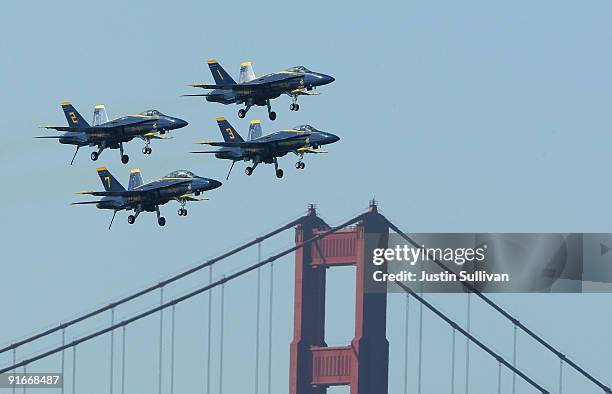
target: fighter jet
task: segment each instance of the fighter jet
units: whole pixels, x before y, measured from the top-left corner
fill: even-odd
[[[149,212],[156,212],[159,226],[164,226],[166,222],[165,218],[161,216],[159,206],[173,200],[179,201],[180,205],[178,216],[188,216],[185,206],[188,201],[204,201],[208,199],[193,197],[199,195],[205,191],[217,188],[223,184],[216,180],[198,176],[188,170],[180,170],[172,172],[162,178],[144,184],[139,169],[132,169],[127,190],[121,185],[105,167],[98,167],[97,172],[106,191],[84,191],[76,194],[99,196],[104,197],[97,201],[76,202],[72,205],[95,204],[98,209],[104,209],[113,210],[113,214],[109,228],[110,230],[116,214],[120,210],[131,210],[135,213],[128,216],[128,224],[134,224],[139,214],[144,211]]]
[[[278,97],[282,94],[288,94],[292,99],[290,110],[299,111],[298,97],[302,95],[319,95],[310,91],[314,88],[331,83],[336,79],[331,76],[311,71],[303,66],[298,66],[259,77],[255,76],[251,62],[245,62],[241,64],[239,82],[235,82],[216,60],[210,59],[208,64],[216,84],[192,84],[187,86],[209,89],[213,91],[205,94],[189,94],[184,96],[204,96],[207,101],[225,104],[244,104],[246,108],[238,110],[238,116],[244,119],[249,109],[254,105],[267,107],[270,120],[276,120],[276,113],[271,110],[270,100]]]
[[[244,140],[225,118],[218,117],[217,122],[225,142],[210,142],[206,141],[196,142],[196,144],[203,144],[222,148],[215,151],[199,151],[190,153],[213,153],[216,158],[232,160],[232,164],[226,178],[227,180],[236,161],[251,161],[254,165],[246,167],[245,172],[249,177],[259,163],[274,163],[277,178],[283,178],[283,170],[279,168],[277,159],[292,151],[300,158],[294,166],[298,169],[305,169],[303,159],[305,153],[328,153],[316,150],[321,146],[337,142],[340,138],[336,135],[318,130],[308,124],[262,136],[260,120],[251,121],[248,141]]]
[[[143,154],[151,154],[153,149],[149,146],[152,139],[166,139],[171,138],[163,135],[168,131],[184,127],[189,123],[181,119],[167,116],[156,110],[150,110],[137,114],[128,115],[109,121],[103,104],[95,107],[93,126],[90,125],[68,101],[61,104],[69,126],[57,126],[47,125],[42,128],[65,132],[58,136],[40,136],[35,138],[48,138],[59,139],[60,143],[65,144],[76,145],[76,150],[70,164],[72,164],[80,148],[86,146],[96,147],[99,149],[91,153],[91,160],[96,161],[104,149],[120,149],[121,160],[125,165],[129,160],[129,156],[124,153],[123,143],[131,141],[135,137],[141,138],[146,144],[142,150]]]

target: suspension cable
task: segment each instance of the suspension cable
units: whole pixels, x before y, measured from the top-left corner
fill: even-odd
[[[455,394],[455,368],[456,340],[456,331],[454,327],[452,330],[452,341],[451,362],[451,394]]]
[[[260,341],[260,313],[261,283],[261,268],[257,268],[257,280],[256,303],[256,323],[255,346],[255,367],[254,390],[254,394],[259,394],[259,363]],[[260,262],[261,260],[261,243],[258,243],[258,254],[257,261]]]
[[[76,343],[73,347],[73,352],[72,363],[73,361],[72,370],[72,394],[76,394],[76,361],[77,347]]]
[[[212,297],[213,293],[212,291],[208,293],[208,306],[207,339],[207,355],[206,392],[208,394],[210,394],[210,385],[211,363],[211,342],[212,320]],[[209,268],[209,284],[212,284],[213,270],[212,264]]]
[[[305,217],[300,217],[268,233],[258,237],[229,251],[198,265],[151,286],[136,292],[97,309],[54,327],[11,344],[5,347],[0,349],[0,354],[16,348],[78,323],[109,310],[115,307],[137,298],[199,271],[248,248],[264,240],[274,236],[301,223]]]
[[[158,363],[158,394],[162,394],[162,377],[163,355],[163,307],[158,311],[160,312],[159,317],[159,342]],[[161,287],[160,290],[160,307],[163,306],[164,297],[163,293],[165,288]]]
[[[515,323],[513,326],[513,366],[516,367],[517,363],[517,326]],[[513,372],[512,379],[512,394],[516,394],[516,373]]]
[[[21,361],[13,365],[0,369],[0,373],[8,372],[14,368],[22,366],[44,358],[59,352],[64,349],[90,340],[118,328],[142,319],[164,309],[206,292],[216,287],[233,280],[272,262],[295,251],[311,244],[361,220],[365,214],[362,214],[339,225],[328,229],[307,240],[288,248],[257,263],[242,269],[232,274],[223,277],[217,281],[201,287],[161,305],[154,307],[106,328],[94,332],[74,340],[68,344],[54,348]],[[271,290],[273,290],[272,284],[271,282]]]
[[[174,381],[175,359],[175,313],[176,305],[173,305],[171,309],[171,349],[170,382],[170,394],[174,394]]]
[[[64,379],[65,365],[65,352],[66,351],[62,350],[61,355],[61,367],[62,379]],[[65,329],[62,329],[62,346],[66,345],[65,344]],[[62,384],[61,390],[61,394],[64,394],[64,384]]]
[[[471,341],[509,369],[514,371],[523,379],[543,394],[551,394],[546,390],[518,369],[514,367],[498,354],[480,341],[439,310],[407,286],[401,282],[394,282],[399,286],[415,298],[422,304],[438,316],[443,320],[465,336]]]
[[[114,329],[110,334],[110,390],[110,394],[113,394],[114,366]],[[115,309],[111,307],[111,325],[114,325]]]
[[[125,373],[126,345],[126,326],[122,326],[122,360],[121,381],[121,394],[125,394]]]
[[[604,384],[581,367],[571,360],[541,337],[536,334],[517,319],[513,317],[501,307],[481,292],[467,281],[459,281],[463,286],[471,292],[475,294],[499,313],[516,325],[531,337],[581,374],[600,388],[607,393],[612,393],[612,389]],[[415,247],[422,247],[417,242],[403,232],[395,225],[391,222],[387,220],[389,227],[405,240]],[[449,268],[438,259],[433,258],[429,259],[447,272],[454,273],[454,271]]]
[[[225,281],[221,284],[220,317],[220,349],[219,372],[219,394],[223,394],[223,365],[224,343],[224,310],[225,304],[224,306],[225,299],[224,301],[225,295]],[[221,278],[225,278],[224,276]]]
[[[273,344],[272,346],[273,318],[273,305],[274,283],[274,263],[272,262],[270,266],[270,277],[269,281],[270,285],[269,304],[269,311],[268,334],[268,380],[268,394],[272,394],[272,352]]]
[[[410,296],[406,294],[406,301],[405,324],[405,329],[404,340],[405,344],[404,349],[404,366],[403,370],[404,376],[404,394],[408,394],[408,364],[409,342],[409,318],[410,300]]]
[[[470,339],[466,337],[466,342],[465,375],[465,394],[469,394],[470,358]],[[467,294],[467,332],[471,334],[471,300],[470,291]]]

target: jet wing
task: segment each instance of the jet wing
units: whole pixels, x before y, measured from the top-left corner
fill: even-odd
[[[223,147],[238,147],[248,149],[256,149],[260,148],[263,149],[268,145],[287,141],[302,140],[300,139],[306,140],[310,135],[310,133],[303,132],[290,137],[279,139],[270,139],[265,141],[259,140],[248,141],[240,142],[221,142],[203,141],[195,142],[195,144],[200,144],[212,146]]]
[[[144,134],[144,137],[152,139],[171,139],[174,137],[168,136],[163,136],[158,133],[154,132],[152,132]]]
[[[40,126],[41,128],[50,129],[58,131],[71,131],[91,133],[109,132],[116,127],[122,126],[126,126],[138,124],[143,124],[149,122],[154,122],[158,119],[155,117],[147,117],[143,118],[135,117],[125,117],[104,124],[104,125],[88,127],[79,127],[79,128],[67,126],[62,126],[46,125]]]
[[[85,191],[77,192],[76,194],[88,195],[97,196],[118,196],[125,197],[134,195],[139,193],[132,190],[125,190],[123,191]]]
[[[308,147],[303,147],[305,148],[301,148],[297,149],[297,152],[307,153],[316,154],[320,154],[329,153],[326,151],[318,151]]]
[[[207,89],[231,89],[233,85],[225,85],[205,84],[190,84],[186,86],[193,87]]]
[[[46,125],[42,125],[44,126],[40,126],[40,128],[56,130],[57,131],[85,131],[81,128],[76,128],[68,126],[62,126]]]
[[[194,195],[190,194],[183,194],[176,199],[178,200],[191,201],[195,202],[202,201],[207,201],[210,199],[206,198],[197,198],[192,196]]]
[[[292,95],[296,95],[313,96],[320,95],[320,93],[310,91],[310,92],[303,88],[299,88],[301,89],[295,89],[289,93],[287,94]]]

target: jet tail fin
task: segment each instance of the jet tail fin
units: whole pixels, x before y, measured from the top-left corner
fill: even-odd
[[[73,127],[80,128],[86,128],[91,126],[87,122],[72,105],[71,103],[67,102],[63,102],[61,105],[66,117],[68,124]]]
[[[131,170],[128,187],[128,190],[133,190],[143,184],[143,180],[139,169],[136,168]]]
[[[212,59],[208,61],[209,67],[215,81],[216,85],[234,85],[237,83],[233,79],[223,68],[216,60]]]
[[[244,139],[240,135],[231,125],[224,117],[218,117],[216,119],[222,135],[225,142],[244,142]]]
[[[261,120],[252,120],[250,123],[248,138],[249,141],[253,140],[262,136]]]
[[[107,123],[109,119],[105,109],[105,106],[102,104],[100,104],[95,106],[93,118],[93,123],[92,121],[93,126],[97,126],[104,123]]]
[[[111,191],[113,192],[118,191],[125,191],[125,189],[107,169],[106,167],[99,167],[96,169],[104,187],[106,192]]]
[[[252,64],[250,61],[246,61],[248,62],[243,62],[240,66],[240,70],[239,83],[244,83],[256,79],[256,76],[253,69]]]

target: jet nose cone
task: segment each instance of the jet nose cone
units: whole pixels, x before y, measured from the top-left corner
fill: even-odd
[[[327,139],[329,144],[334,143],[340,140],[340,137],[334,134],[328,133],[328,135]]]
[[[222,182],[212,179],[208,179],[208,185],[210,190],[215,189],[221,186],[222,184]]]
[[[176,128],[180,128],[184,127],[188,125],[188,122],[184,120],[177,118],[175,118],[175,122]]]
[[[323,74],[321,74],[321,84],[324,85],[329,84],[335,81],[335,78],[331,76]]]

